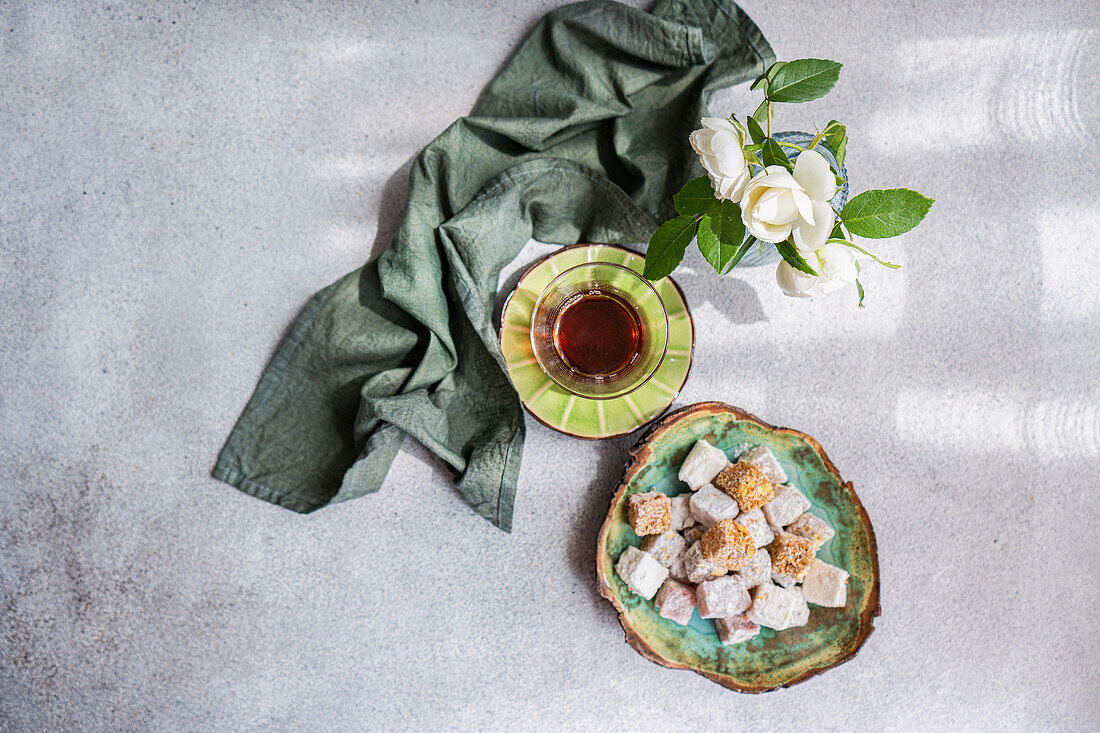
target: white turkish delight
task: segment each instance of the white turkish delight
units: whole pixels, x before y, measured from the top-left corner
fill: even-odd
[[[740,577],[734,574],[702,582],[696,587],[696,603],[701,617],[709,619],[724,618],[745,611],[751,603],[749,595]]]
[[[717,563],[703,557],[701,543],[695,541],[683,555],[683,567],[689,582],[695,583],[725,575],[728,571],[722,566]]]
[[[750,589],[771,580],[771,556],[765,548],[758,548],[746,566],[741,568],[737,573],[741,578],[746,588]]]
[[[776,630],[781,630],[787,628],[798,604],[798,589],[787,589],[768,583],[764,583],[752,590],[752,604],[745,617],[753,623]]]
[[[729,645],[744,642],[757,636],[761,626],[748,620],[743,613],[722,619],[716,619],[715,624],[720,641],[724,645]]]
[[[798,588],[794,588],[796,596],[790,619],[786,628],[792,628],[804,626],[808,622],[809,616],[809,609],[805,600],[802,591]]]
[[[811,502],[796,488],[792,486],[784,486],[779,488],[771,501],[764,505],[763,511],[769,523],[773,529],[781,529],[788,525],[811,507]]]
[[[805,600],[818,606],[833,607],[844,607],[846,603],[846,585],[849,575],[845,570],[828,564],[816,559],[807,570],[802,588],[803,595]]]
[[[690,501],[693,494],[689,493],[685,493],[671,498],[671,529],[676,530],[682,530],[695,524],[695,519],[691,512]]]
[[[641,549],[649,554],[666,568],[670,568],[674,562],[686,548],[686,542],[680,534],[672,530],[656,535],[651,535],[644,537],[641,543]]]
[[[694,445],[681,465],[678,474],[678,478],[685,483],[694,491],[707,484],[730,462],[724,452],[710,444],[705,440],[698,440]]]
[[[761,548],[772,542],[774,535],[761,509],[757,508],[750,511],[741,513],[736,519],[737,523],[746,528],[752,536],[754,544],[757,548]]]
[[[680,625],[685,625],[689,623],[696,606],[696,596],[693,587],[669,578],[664,583],[656,596],[655,601],[660,616],[671,620]]]
[[[740,509],[736,501],[731,497],[710,484],[706,484],[700,488],[691,496],[690,505],[692,513],[697,522],[706,529],[725,519],[735,519],[740,513]]]
[[[810,513],[804,513],[785,528],[790,533],[811,540],[816,548],[820,548],[835,535],[835,531],[822,519]]]
[[[785,484],[788,480],[787,475],[770,449],[765,446],[758,446],[740,455],[739,460],[751,462],[756,465],[773,484],[778,485]]]
[[[668,576],[669,571],[648,553],[630,545],[621,555],[616,564],[616,571],[625,584],[636,594],[648,600],[652,599]]]

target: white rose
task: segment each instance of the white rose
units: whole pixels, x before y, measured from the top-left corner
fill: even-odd
[[[781,259],[776,272],[776,280],[785,295],[804,298],[831,293],[855,282],[858,274],[855,256],[847,246],[839,244],[829,244],[811,253],[802,253],[808,263],[820,275],[814,276],[801,272]]]
[[[690,144],[697,154],[710,179],[716,198],[738,202],[751,175],[744,155],[740,133],[729,120],[718,118],[703,118],[701,122],[704,128],[694,131],[689,137]]]
[[[742,218],[749,233],[764,242],[777,243],[791,237],[798,249],[804,252],[813,252],[823,246],[834,225],[835,215],[829,203],[836,191],[835,179],[827,161],[816,151],[810,150],[799,154],[792,173],[781,166],[770,166],[756,175],[748,182],[741,202]]]

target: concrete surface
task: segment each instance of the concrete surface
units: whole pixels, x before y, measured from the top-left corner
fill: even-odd
[[[857,659],[794,688],[752,698],[646,662],[625,645],[610,605],[598,598],[593,584],[594,535],[632,439],[588,444],[531,424],[513,534],[499,532],[469,510],[420,446],[406,445],[381,494],[304,517],[261,503],[207,477],[217,452],[285,328],[310,294],[380,250],[399,221],[408,159],[471,105],[520,37],[553,1],[296,4],[19,2],[0,4],[0,585],[0,730],[352,730],[793,729],[1098,729],[1097,624],[1100,284],[1096,78],[1100,7],[1093,3],[883,3],[744,0],[781,58],[821,55],[846,63],[839,87],[829,101],[783,109],[786,129],[839,118],[848,124],[854,187],[912,186],[940,200],[920,230],[877,248],[905,268],[868,271],[865,311],[850,292],[808,303],[781,297],[768,267],[717,280],[694,254],[680,277],[703,335],[681,404],[717,398],[816,436],[862,496],[877,529],[883,580],[882,618]],[[743,88],[718,99],[721,114],[756,106]]]

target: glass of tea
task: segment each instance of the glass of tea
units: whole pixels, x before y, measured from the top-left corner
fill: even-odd
[[[556,276],[539,296],[533,311],[531,326],[531,340],[536,360],[549,377],[565,390],[582,397],[593,399],[608,399],[628,394],[645,384],[658,369],[667,351],[669,323],[664,303],[652,285],[634,270],[618,264],[592,261],[573,267]]]

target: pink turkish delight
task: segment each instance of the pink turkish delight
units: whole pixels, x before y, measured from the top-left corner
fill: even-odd
[[[743,612],[750,606],[751,600],[740,577],[736,575],[730,575],[702,582],[696,588],[696,600],[701,618],[723,618]]]
[[[663,584],[655,599],[655,603],[659,611],[660,616],[671,620],[680,625],[688,625],[696,605],[696,597],[692,587],[669,577]]]
[[[756,637],[760,630],[760,626],[750,621],[742,614],[716,619],[715,623],[721,643],[727,645],[740,643]]]

